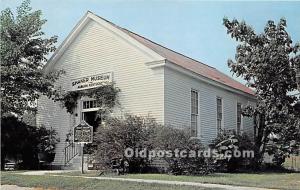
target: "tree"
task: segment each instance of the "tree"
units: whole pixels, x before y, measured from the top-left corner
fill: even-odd
[[[1,117],[8,113],[14,113],[21,115],[27,110],[31,110],[35,108],[34,104],[41,94],[50,96],[54,94],[55,90],[53,84],[54,82],[62,71],[53,72],[46,75],[43,72],[43,67],[47,59],[47,55],[55,50],[54,44],[57,40],[57,36],[46,38],[41,30],[42,27],[46,20],[41,18],[42,14],[41,10],[32,11],[29,0],[25,0],[17,9],[15,16],[9,7],[2,11],[1,10],[0,23],[0,31],[1,35],[0,42],[1,47],[0,51],[1,67],[1,111]]]
[[[49,154],[53,153],[55,148],[56,144],[59,140],[56,135],[58,134],[52,129],[47,129],[43,126],[37,128],[33,126],[28,125],[14,116],[9,116],[1,118],[1,169],[4,169],[5,159],[14,160],[18,165],[19,169],[38,169],[38,153],[45,153]],[[20,163],[18,162],[23,161]]]
[[[293,106],[300,99],[294,95],[297,89],[296,76],[296,72],[295,68],[300,65],[300,47],[299,43],[293,44],[290,36],[286,30],[286,19],[281,19],[277,25],[272,21],[268,21],[264,29],[264,33],[256,34],[252,28],[244,22],[240,22],[235,19],[231,21],[224,17],[223,23],[227,29],[227,33],[239,43],[236,49],[236,53],[235,60],[229,60],[228,64],[231,70],[237,77],[241,77],[246,80],[248,86],[255,89],[257,100],[255,107],[247,106],[244,110],[244,115],[253,116],[255,121],[255,163],[258,167],[262,161],[263,155],[266,150],[266,146],[272,136],[277,140],[273,141],[276,152],[282,151],[282,156],[286,156],[299,145],[300,138],[299,116]]]
[[[9,116],[1,118],[1,169],[4,169],[5,159],[9,158],[16,161],[17,163],[22,159],[22,164],[21,168],[26,169],[36,169],[38,164],[37,151],[37,147],[39,139],[40,141],[40,136],[37,135],[37,128],[35,127],[29,126],[24,123],[17,118],[13,116]]]
[[[296,66],[297,68],[296,67],[297,71],[296,79],[297,83],[299,92],[300,90],[300,65]]]

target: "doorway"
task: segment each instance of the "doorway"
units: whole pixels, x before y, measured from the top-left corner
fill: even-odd
[[[97,112],[100,108],[96,100],[88,99],[82,101],[81,120],[83,120],[87,122],[88,124],[92,126],[94,131],[96,131],[98,126],[101,124],[101,114],[100,116]]]
[[[97,111],[85,111],[87,112],[82,112],[82,120],[86,121],[87,123],[93,127],[93,131],[97,130],[97,128],[101,123],[101,116],[97,115]]]
[[[82,112],[82,120],[86,121],[89,125],[93,127],[93,139],[95,136],[95,134],[97,131],[98,126],[101,124],[101,118],[97,113],[97,111],[84,111],[86,112]],[[84,150],[84,154],[89,154],[89,155],[93,154],[97,147],[97,143],[96,145],[94,141],[92,142],[94,143],[85,145]]]
[[[100,116],[97,112],[100,108],[95,100],[88,99],[82,101],[81,120],[83,120],[93,127],[93,134],[94,138],[97,131],[98,127],[100,126],[102,121],[101,118],[101,114]],[[84,150],[84,154],[89,154],[89,155],[93,154],[97,147],[97,145],[94,141],[92,142],[94,143],[85,145]]]

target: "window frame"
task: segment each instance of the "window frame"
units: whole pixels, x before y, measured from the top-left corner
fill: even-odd
[[[216,96],[216,121],[217,135],[219,135],[222,131],[224,128],[224,111],[223,98],[219,96]],[[219,114],[218,110],[219,112],[218,106],[219,108],[218,101],[219,100],[221,100],[221,119],[219,123]],[[220,126],[219,128],[219,124],[220,122]]]
[[[243,130],[243,122],[242,107],[242,103],[238,102],[236,104],[236,132],[238,135],[242,134]],[[238,107],[240,104],[240,122],[238,122],[238,110],[239,112]],[[239,129],[238,131],[238,124],[240,124]]]
[[[199,116],[199,91],[195,89],[191,89],[190,92],[190,132],[192,137],[198,137]],[[193,97],[193,93],[195,93],[196,97]],[[193,124],[195,124],[195,129],[193,129]],[[196,102],[193,102],[193,98],[194,100]],[[196,103],[194,106],[193,103]],[[194,133],[193,135],[193,131],[195,131]],[[193,112],[196,111],[196,113]]]
[[[83,112],[97,111],[101,109],[102,108],[98,106],[94,107],[91,108],[90,106],[90,102],[93,101],[93,102],[97,101],[93,98],[86,97],[82,97],[80,100],[79,105],[80,103],[80,115],[82,115]],[[89,108],[84,108],[84,102],[89,102]],[[81,116],[81,120],[83,119],[82,116]]]

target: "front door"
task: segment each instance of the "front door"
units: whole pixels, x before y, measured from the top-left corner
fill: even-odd
[[[82,101],[82,110],[81,120],[83,120],[93,127],[94,137],[97,132],[97,129],[101,123],[101,116],[96,112],[100,109],[95,100],[86,100]],[[97,146],[94,141],[92,144],[89,144],[85,145],[84,150],[84,154],[92,154]]]
[[[98,126],[101,124],[101,118],[98,114],[97,116],[97,111],[89,111],[85,112],[82,112],[82,119],[88,123],[89,125],[93,126],[93,131],[96,131]]]

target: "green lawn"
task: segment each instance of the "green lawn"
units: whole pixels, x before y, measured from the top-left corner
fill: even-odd
[[[160,180],[170,180],[196,182],[207,183],[222,184],[242,186],[257,187],[273,188],[282,189],[286,189],[291,190],[296,189],[298,190],[300,186],[300,173],[275,173],[253,174],[233,174],[217,173],[219,174],[214,174],[206,176],[177,176],[161,174],[129,174],[122,177],[129,178],[155,179]]]
[[[178,176],[162,174],[130,174],[118,176],[109,176],[112,177],[133,178],[144,179],[164,180],[175,181],[195,182],[206,183],[221,184],[241,186],[258,187],[272,188],[281,189],[289,189],[287,190],[297,189],[298,190],[300,185],[300,173],[262,173],[258,174],[254,173],[250,174],[239,173],[235,174],[221,173],[212,174],[207,176]],[[90,171],[90,172],[83,174],[85,176],[98,176],[99,172],[94,171]],[[80,172],[72,172],[68,173],[63,173],[59,175],[67,175],[78,176],[82,175]]]
[[[65,177],[49,176],[50,175],[42,176],[27,176],[14,173],[10,172],[1,172],[1,184],[7,184],[16,185],[24,187],[30,187],[49,188],[68,190],[75,190],[79,189],[90,190],[95,190],[99,189],[104,190],[116,190],[120,189],[125,190],[174,190],[213,190],[210,188],[204,188],[185,186],[164,185],[154,184],[148,184],[129,182],[124,182],[104,180],[90,179],[69,177]]]
[[[150,189],[148,190],[160,189],[165,190],[170,189],[181,189],[185,190],[196,189],[206,189],[204,188],[194,188],[186,186],[181,187],[169,185],[145,184],[130,182],[123,182],[91,179],[64,177],[62,175],[72,176],[82,176],[81,172],[60,173],[61,177],[45,175],[47,176],[27,176],[19,175],[14,172],[2,172],[1,180],[1,184],[13,184],[21,186],[50,188],[49,187],[61,189],[100,189],[104,190],[115,189],[130,189],[134,190],[141,189]],[[274,189],[298,190],[300,186],[300,173],[277,173],[245,174],[216,173],[208,176],[178,176],[162,174],[130,174],[119,176],[108,174],[103,176],[127,178],[148,179],[178,181],[193,182],[208,183],[255,187],[276,188]],[[98,176],[98,172],[93,171],[82,175],[85,176]]]

